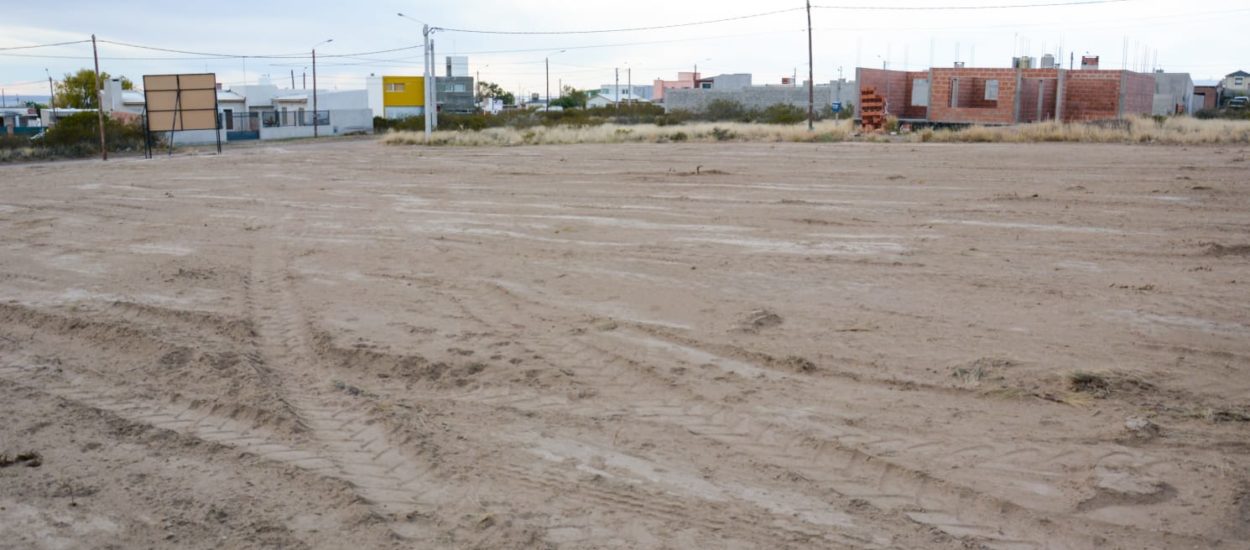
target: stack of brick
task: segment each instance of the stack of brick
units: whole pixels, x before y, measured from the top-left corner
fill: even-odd
[[[860,108],[861,114],[861,128],[866,131],[884,130],[885,120],[885,103],[884,98],[876,93],[876,88],[869,86],[863,86],[861,89]]]

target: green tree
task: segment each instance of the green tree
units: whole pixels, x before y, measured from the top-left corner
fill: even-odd
[[[478,81],[476,87],[476,101],[481,102],[488,98],[490,98],[502,100],[505,105],[515,105],[515,95],[506,91],[502,87],[495,83],[484,81]]]
[[[90,69],[81,69],[73,74],[66,74],[63,80],[56,84],[56,94],[54,106],[61,108],[70,108],[93,109],[97,107],[97,95],[93,91],[96,85],[95,72]],[[120,78],[123,90],[133,89],[133,82],[124,76]],[[102,83],[111,77],[107,72],[100,72],[100,82]]]
[[[579,108],[584,109],[587,107],[589,101],[598,91],[577,90],[571,86],[565,86],[560,98],[551,100],[551,106],[559,106],[565,109]]]

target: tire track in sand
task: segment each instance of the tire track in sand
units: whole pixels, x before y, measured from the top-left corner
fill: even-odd
[[[1098,522],[1074,516],[1037,511],[894,462],[866,449],[902,448],[924,449],[931,453],[934,441],[926,438],[908,441],[827,425],[815,432],[769,422],[766,416],[731,405],[711,404],[683,394],[670,399],[640,389],[659,387],[649,367],[576,336],[566,336],[558,343],[527,338],[525,342],[552,364],[573,369],[580,380],[601,391],[595,400],[573,402],[563,397],[511,389],[459,396],[464,399],[537,412],[575,414],[589,416],[615,414],[678,426],[830,488],[840,495],[940,530],[955,537],[975,539],[995,548],[1055,548],[1096,546],[1103,535],[1113,534],[1120,540],[1141,542],[1144,547],[1175,544],[1189,545],[1210,543],[1202,539]],[[518,316],[533,318],[541,315],[524,307],[533,300],[515,296],[508,288],[488,284],[488,291],[462,292],[458,298],[462,307],[484,324],[506,324]],[[1082,529],[1056,529],[1061,522],[1086,527]],[[1008,455],[1021,453],[1017,449],[1004,451]],[[615,395],[617,403],[607,402]]]
[[[282,256],[281,248],[274,244],[266,244],[254,251],[252,275],[248,284],[248,299],[259,340],[261,355],[280,380],[282,391],[303,426],[308,429],[318,449],[338,469],[338,476],[350,483],[378,517],[386,521],[394,534],[406,540],[432,537],[432,532],[402,520],[431,510],[447,501],[447,489],[435,479],[430,467],[415,460],[389,441],[389,434],[372,419],[369,412],[358,407],[344,406],[343,399],[327,394],[329,380],[314,354],[306,322],[297,303]],[[270,234],[264,243],[273,243],[279,236]]]

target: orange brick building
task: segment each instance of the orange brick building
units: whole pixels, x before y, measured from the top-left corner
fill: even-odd
[[[886,113],[903,121],[935,123],[1001,125],[1050,120],[1069,122],[1115,119],[1137,114],[1149,115],[1152,111],[1155,82],[1154,75],[1118,70],[1095,70],[976,68],[933,68],[927,71],[902,71],[862,68],[857,69],[857,81],[861,87],[872,86],[886,100]]]

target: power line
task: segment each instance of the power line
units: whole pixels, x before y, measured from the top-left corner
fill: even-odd
[[[56,43],[8,47],[0,47],[0,51],[5,51],[29,49],[52,47],[71,45],[89,43],[91,40],[82,40],[78,41],[73,41]]]
[[[1008,4],[981,6],[964,5],[960,6],[878,6],[856,5],[812,5],[813,9],[820,9],[854,11],[950,11],[973,10],[992,10],[1030,8],[1077,6],[1131,2],[1136,0],[1079,0],[1067,2],[1054,2],[1023,4]]]
[[[205,58],[228,59],[297,59],[311,57],[305,53],[255,55],[241,54],[229,54],[191,51],[141,45],[107,40],[100,40],[100,42],[120,46],[162,52],[201,56]],[[320,57],[332,58],[343,58],[396,52],[424,48],[421,44],[374,51],[324,55]]]
[[[510,35],[562,35],[595,34],[659,30],[706,25],[752,19],[803,10],[805,8],[790,8],[773,11],[718,19],[680,23],[664,25],[624,28],[563,31],[508,31],[438,27],[439,31],[481,34]]]

